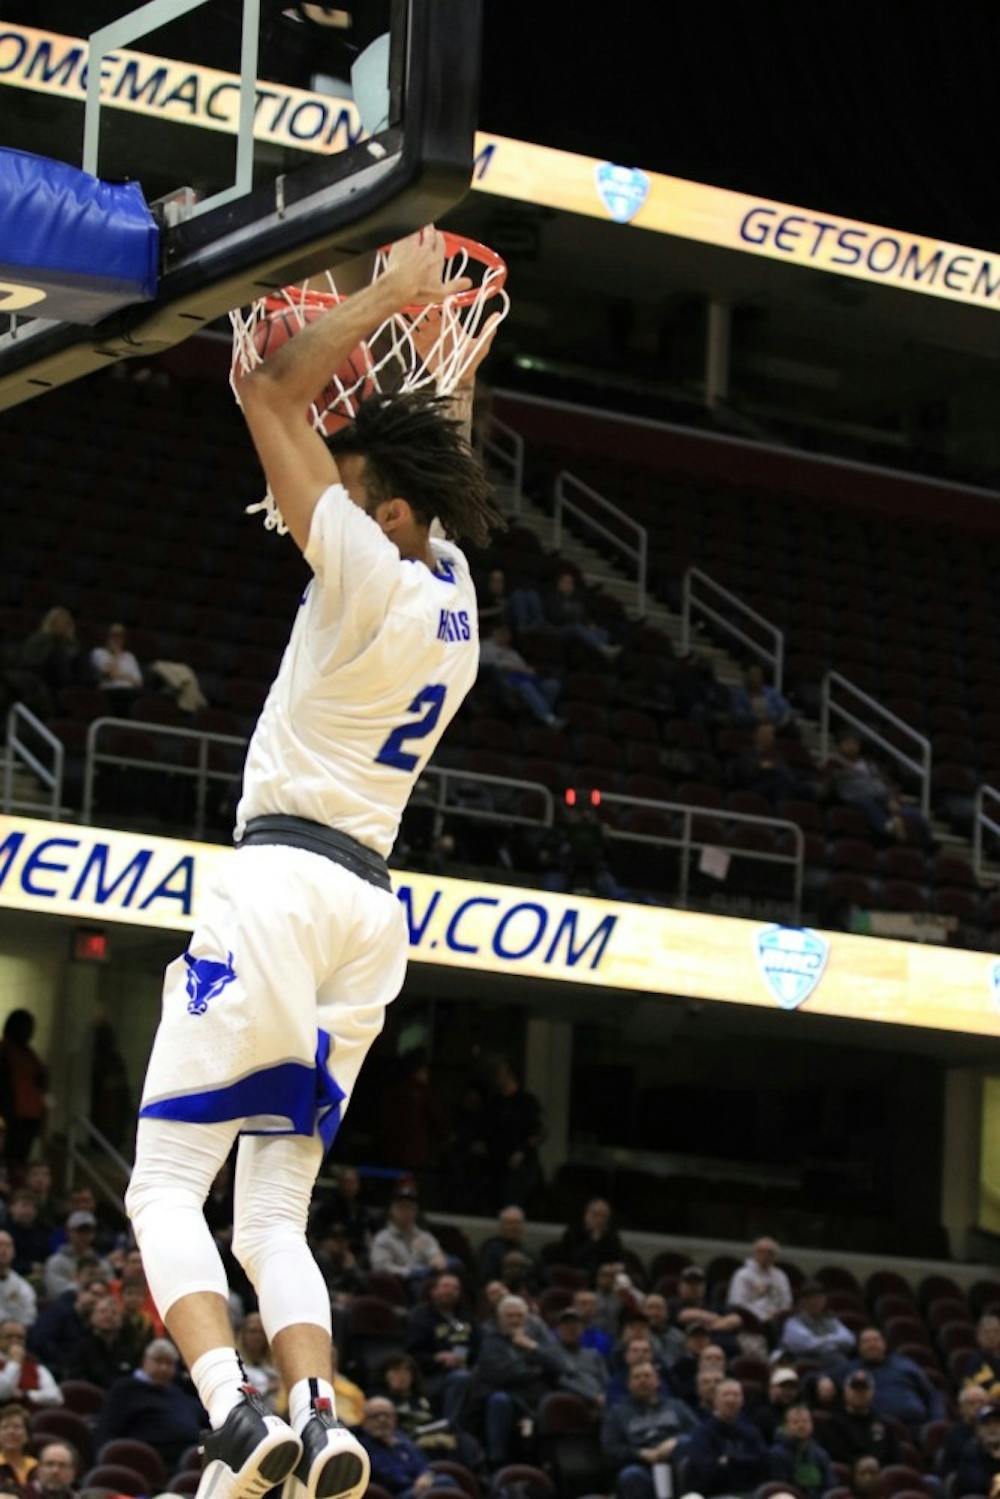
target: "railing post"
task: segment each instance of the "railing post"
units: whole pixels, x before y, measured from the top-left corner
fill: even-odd
[[[562,535],[563,473],[561,471],[556,478],[554,488],[553,544],[553,548],[558,550],[561,545]]]
[[[204,737],[198,740],[198,773],[196,783],[195,836],[199,841],[203,836],[205,824],[207,794],[208,742]]]
[[[830,699],[830,673],[826,672],[823,678],[821,697],[820,737],[820,753],[824,763],[829,759]]]
[[[682,839],[680,883],[678,898],[680,909],[686,909],[688,904],[690,877],[690,867],[691,839],[693,817],[691,809],[686,808],[683,814],[683,828]]]
[[[804,882],[804,861],[805,839],[801,828],[795,828],[796,860],[794,871],[794,914],[796,924],[801,924]]]
[[[433,837],[436,841],[441,835],[444,829],[446,807],[447,803],[448,777],[448,771],[437,768],[433,768],[438,780],[438,790],[435,805],[435,814],[433,824]]]
[[[921,795],[921,812],[926,821],[930,821],[931,777],[931,750],[929,742],[925,742],[922,749],[923,783]]]
[[[984,788],[981,784],[977,789],[974,804],[973,839],[973,868],[977,879],[982,879],[983,853],[983,816]]]
[[[785,643],[784,631],[780,631],[776,639],[775,650],[775,664],[774,668],[775,678],[775,687],[779,693],[783,690]]]
[[[88,728],[86,741],[81,819],[84,825],[91,825],[92,819],[97,734],[101,725],[101,719],[92,722]]]
[[[639,562],[638,595],[637,603],[640,616],[644,617],[646,612],[648,568],[648,533],[644,527],[640,535],[639,548]]]

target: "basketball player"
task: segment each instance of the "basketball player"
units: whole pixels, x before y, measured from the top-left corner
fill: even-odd
[[[370,1470],[365,1450],[336,1418],[332,1386],[330,1304],[324,1282],[304,1240],[314,1179],[354,1087],[358,1071],[404,978],[408,930],[385,865],[413,784],[477,675],[476,596],[462,551],[429,535],[436,518],[446,534],[483,545],[500,519],[452,403],[423,393],[368,399],[353,422],[325,441],[307,421],[308,404],[364,338],[388,316],[412,304],[434,303],[469,284],[464,278],[444,283],[444,244],[432,228],[394,246],[383,275],[279,347],[240,387],[240,401],[272,494],[312,571],[284,657],[249,745],[236,832],[238,850],[208,898],[187,952],[166,969],[162,1013],[144,1088],[127,1208],[158,1309],[190,1370],[213,1429],[205,1438],[200,1499],[254,1499],[286,1480],[286,1499],[326,1499],[363,1494]],[[201,1209],[208,1190],[238,1135],[233,1251],[256,1288],[264,1326],[289,1397],[288,1424],[269,1414],[250,1390],[233,1344],[225,1273]],[[473,364],[485,355],[495,327],[486,325]],[[471,377],[458,398],[471,405]]]

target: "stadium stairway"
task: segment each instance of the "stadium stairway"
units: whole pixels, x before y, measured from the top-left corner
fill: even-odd
[[[668,634],[677,654],[681,654],[682,622],[680,614],[656,600],[647,599],[644,607],[640,607],[638,584],[615,569],[604,554],[564,527],[558,541],[558,555],[577,568],[586,582],[618,600],[633,621],[641,619]],[[533,531],[548,551],[556,550],[555,519],[526,493],[517,494],[506,470],[490,466],[498,505],[511,519]],[[743,668],[732,653],[711,639],[697,620],[693,626],[697,639],[697,653],[710,664],[716,679],[727,688],[739,686],[743,680]],[[948,826],[932,809],[930,823],[933,836],[940,850],[971,865],[974,857],[971,841]],[[802,740],[819,764],[821,737],[818,721],[799,712],[798,719]],[[987,864],[985,872],[988,885],[1000,884],[1000,866]]]

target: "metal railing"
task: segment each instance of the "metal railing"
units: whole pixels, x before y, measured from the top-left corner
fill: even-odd
[[[67,1191],[77,1177],[77,1173],[82,1172],[91,1178],[110,1203],[121,1206],[124,1187],[132,1171],[131,1165],[86,1116],[79,1114],[71,1118],[67,1132],[67,1145],[65,1166]],[[84,1145],[89,1145],[100,1154],[105,1171],[94,1162],[93,1155],[85,1150]],[[121,1180],[116,1182],[104,1173],[109,1168],[113,1168],[120,1176]]]
[[[61,741],[23,703],[15,702],[10,709],[7,717],[6,750],[3,778],[3,809],[5,813],[21,811],[46,812],[51,820],[58,821],[61,813],[65,764],[65,749]],[[14,773],[17,765],[21,765],[38,779],[49,792],[48,801],[28,801],[14,796]],[[36,736],[53,753],[51,766],[45,764],[22,736],[26,731]]]
[[[166,725],[148,721],[108,717],[102,717],[92,722],[88,729],[85,754],[82,821],[89,825],[92,820],[96,775],[98,765],[110,764],[147,771],[159,770],[170,775],[195,779],[195,804],[194,837],[199,840],[204,834],[208,785],[210,781],[232,782],[240,779],[242,771],[211,768],[208,763],[210,746],[214,744],[233,746],[246,750],[246,738]],[[100,734],[107,729],[125,730],[131,733],[164,736],[192,742],[198,747],[195,765],[186,765],[175,760],[165,760],[127,753],[99,751],[97,745]]]
[[[553,544],[556,551],[561,546],[564,515],[569,515],[620,552],[624,560],[635,567],[637,592],[636,605],[640,614],[645,613],[648,572],[648,531],[620,508],[564,469],[556,478],[554,490],[554,521]],[[603,513],[634,536],[634,542],[626,539],[567,496],[569,487],[583,495]]]
[[[464,817],[485,822],[498,822],[509,825],[552,827],[554,822],[554,799],[550,790],[542,783],[525,779],[503,777],[482,773],[471,773],[460,769],[427,766],[421,774],[409,805],[431,806],[435,809],[434,836],[438,836],[443,829],[445,817]],[[454,788],[456,794],[460,796],[462,783],[497,787],[516,792],[526,792],[538,796],[543,811],[541,817],[533,817],[522,812],[465,806],[458,802],[448,800],[449,788]],[[423,792],[422,783],[432,777],[438,782],[439,790],[437,797],[430,801]]]
[[[926,819],[930,814],[932,751],[930,740],[838,672],[830,671],[824,677],[822,686],[820,754],[824,762],[829,758],[830,735],[830,718],[834,715],[868,741],[876,744],[900,765],[916,777],[920,785],[920,809]],[[872,722],[872,716],[883,726],[889,725],[918,748],[918,759],[889,740]],[[835,690],[864,706],[869,716],[865,718],[835,699]]]
[[[735,594],[721,585],[697,567],[688,567],[683,578],[681,652],[687,655],[691,650],[692,615],[696,612],[713,622],[717,627],[738,641],[770,668],[774,687],[780,691],[783,685],[785,650],[784,632],[749,606]],[[721,613],[715,604],[698,595],[699,588],[731,607],[743,620],[755,624],[771,643],[765,644]]]
[[[490,417],[479,434],[479,440],[483,453],[508,473],[511,493],[511,508],[514,514],[519,516],[522,510],[525,443],[521,434],[495,417]]]
[[[643,808],[651,811],[679,814],[681,818],[680,836],[636,832],[614,827],[605,827],[606,835],[610,838],[677,848],[681,850],[678,902],[681,909],[687,906],[690,884],[692,849],[713,848],[734,857],[793,866],[793,920],[801,920],[805,857],[805,837],[798,825],[786,819],[676,802],[666,802],[602,792],[600,802]],[[693,835],[693,823],[695,818],[710,818],[723,825],[737,823],[762,826],[791,835],[794,852],[769,851]]]
[[[973,865],[976,878],[982,881],[991,877],[985,868],[986,856],[984,844],[984,834],[990,834],[994,838],[1000,840],[1000,802],[1000,791],[990,785],[979,785],[975,795],[973,826]],[[995,816],[990,816],[986,811],[987,801],[997,809]]]

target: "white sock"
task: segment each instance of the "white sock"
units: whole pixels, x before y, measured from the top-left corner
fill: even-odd
[[[336,1408],[333,1388],[329,1382],[321,1378],[303,1378],[295,1383],[290,1390],[288,1400],[288,1420],[295,1432],[300,1435],[312,1414],[312,1404],[315,1399],[325,1399],[329,1401],[333,1418],[336,1419]]]
[[[231,1410],[238,1404],[245,1381],[245,1375],[234,1347],[220,1347],[206,1352],[195,1361],[190,1371],[201,1401],[208,1413],[213,1430],[219,1429],[224,1423]]]

